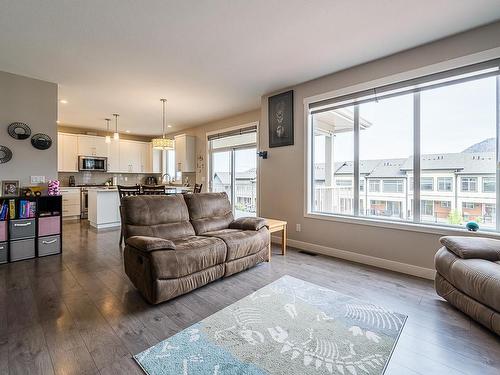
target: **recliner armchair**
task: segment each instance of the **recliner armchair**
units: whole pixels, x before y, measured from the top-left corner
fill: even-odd
[[[435,281],[435,287],[438,294],[460,310],[500,336],[500,240],[477,237],[446,236],[439,239],[443,247],[435,254],[435,266],[437,271]]]
[[[234,220],[229,200],[226,193],[203,193],[185,195],[125,197],[122,202],[124,236],[126,245],[124,251],[125,272],[142,295],[151,303],[156,304],[183,294],[217,279],[239,272],[269,259],[270,243],[270,235],[264,219],[258,218],[243,218]]]

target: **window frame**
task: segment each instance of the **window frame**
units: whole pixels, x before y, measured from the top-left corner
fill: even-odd
[[[478,189],[478,177],[470,176],[461,176],[460,179],[460,191],[462,192],[475,193],[479,192]],[[467,190],[464,190],[464,180],[468,180],[467,186],[468,186]],[[471,182],[474,181],[474,190],[471,190]]]
[[[453,192],[453,177],[446,177],[440,176],[442,177],[437,177],[437,190],[435,191],[442,192]],[[442,180],[450,180],[450,188],[449,190],[445,189],[440,189],[440,179],[446,186],[446,182]]]
[[[427,192],[435,191],[434,186],[434,177],[421,177],[420,182],[420,191]],[[422,189],[423,183],[424,185],[423,180],[430,180],[430,189]]]
[[[304,118],[306,125],[304,130],[306,142],[305,153],[306,166],[305,170],[304,193],[304,217],[383,227],[438,234],[457,233],[463,233],[464,229],[450,224],[440,223],[430,224],[420,219],[420,177],[421,173],[420,166],[420,91],[453,84],[459,84],[467,81],[496,76],[497,92],[497,98],[500,97],[500,60],[497,53],[491,53],[489,58],[493,59],[469,65],[459,64],[455,60],[451,63],[441,63],[417,70],[379,79],[323,94],[304,98]],[[381,93],[387,92],[388,87],[403,87],[409,82],[417,81],[415,87],[410,90],[414,96],[413,125],[414,137],[412,177],[414,181],[412,190],[407,186],[408,190],[413,192],[412,202],[414,202],[413,221],[404,221],[360,216],[359,207],[359,179],[363,178],[365,182],[365,191],[370,191],[370,178],[366,178],[359,175],[359,106],[364,100],[351,102],[358,114],[358,129],[354,120],[355,153],[354,158],[354,183],[353,187],[356,197],[354,215],[337,214],[313,211],[314,200],[312,174],[314,167],[314,151],[311,141],[314,125],[312,108],[318,110],[319,106],[311,107],[315,104],[353,97],[361,93],[372,93],[375,98],[368,101],[386,98]],[[485,236],[500,237],[500,210],[496,209],[496,228],[485,228]],[[450,82],[440,82],[419,88],[417,83],[439,78],[452,77]],[[496,155],[496,187],[500,184],[499,161],[499,146],[497,143]],[[497,101],[496,137],[498,143],[500,139],[499,133],[500,119],[499,100]],[[496,189],[495,200],[495,205],[500,203],[500,189]],[[458,190],[461,186],[455,181],[451,188],[451,192]],[[409,91],[401,91],[393,96],[403,95]],[[481,182],[477,180],[475,188],[479,189]],[[487,66],[493,70],[483,71]],[[468,75],[463,73],[474,72],[479,72]],[[328,110],[346,106],[342,105]],[[450,64],[458,67],[450,68]],[[380,185],[378,193],[383,189]],[[470,60],[463,60],[470,64]],[[413,75],[415,78],[407,79]],[[428,71],[427,75],[421,74]]]
[[[496,179],[495,177],[483,176],[481,180],[481,188],[482,188],[481,192],[489,194],[497,192],[496,191]],[[493,190],[491,191],[487,191],[485,188],[485,180],[489,180],[489,183],[493,183]]]

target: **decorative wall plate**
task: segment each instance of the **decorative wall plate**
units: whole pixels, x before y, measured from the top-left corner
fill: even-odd
[[[8,127],[8,134],[12,137],[19,140],[23,140],[29,138],[31,134],[31,130],[29,126],[27,124],[20,122],[12,122]]]
[[[0,145],[0,164],[6,163],[11,160],[12,156],[12,152],[11,151],[8,147]]]
[[[52,139],[48,135],[40,133],[33,135],[31,139],[31,143],[34,148],[41,150],[46,150],[50,148],[52,144]]]

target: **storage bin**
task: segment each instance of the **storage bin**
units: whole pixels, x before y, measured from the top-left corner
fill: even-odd
[[[35,237],[35,219],[20,219],[18,220],[12,220],[9,222],[10,238],[12,240],[20,239],[31,238]]]
[[[7,263],[8,245],[8,243],[4,242],[2,243],[0,243],[0,264]]]
[[[0,221],[0,242],[8,241],[7,240],[7,221]]]
[[[53,236],[43,237],[38,238],[38,255],[39,257],[49,255],[56,254],[60,253],[61,249],[61,244],[60,237],[58,234],[57,236]]]
[[[50,217],[47,217],[39,218],[38,223],[38,235],[39,237],[43,236],[56,235],[60,234],[60,216],[54,216]]]
[[[14,261],[33,258],[35,257],[35,239],[24,239],[26,240],[10,241],[10,261]]]

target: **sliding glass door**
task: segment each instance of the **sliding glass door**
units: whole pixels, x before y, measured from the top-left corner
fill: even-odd
[[[256,216],[257,206],[257,163],[256,130],[252,132],[233,135],[217,134],[217,137],[209,138],[210,162],[210,191],[217,192],[226,192],[231,202],[235,217],[252,216]]]

